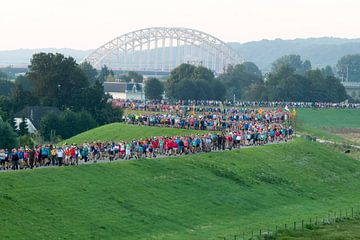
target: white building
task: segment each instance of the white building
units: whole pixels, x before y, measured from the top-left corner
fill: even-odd
[[[15,122],[17,129],[19,129],[19,125],[23,122],[23,118],[26,121],[29,133],[31,134],[36,133],[40,130],[40,123],[41,119],[49,113],[51,112],[60,113],[59,109],[55,107],[32,106],[28,106],[23,109],[15,114]]]
[[[103,87],[104,85],[104,92],[110,94],[113,98],[113,99],[134,100],[145,100],[144,88],[142,83],[133,83],[119,82],[104,82]]]

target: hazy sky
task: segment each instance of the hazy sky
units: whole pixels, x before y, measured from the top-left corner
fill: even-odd
[[[114,38],[130,31],[148,27],[163,26],[189,27],[209,33],[227,42],[231,41],[244,42],[255,40],[280,38],[287,39],[328,36],[354,38],[360,38],[360,0],[203,0],[44,0],[0,0],[0,50],[6,50],[22,48],[43,48],[47,47],[85,49],[93,49]]]

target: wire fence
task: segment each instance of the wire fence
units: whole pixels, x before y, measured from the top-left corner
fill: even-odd
[[[223,236],[219,236],[215,239],[228,240],[273,240],[282,239],[281,237],[285,235],[287,236],[292,233],[313,230],[325,225],[335,224],[340,222],[349,221],[360,218],[360,214],[359,207],[352,207],[350,208],[345,208],[345,209],[329,211],[323,214],[312,215],[314,216],[309,218],[291,221],[284,223],[281,225],[270,226],[266,228],[256,228],[258,229],[240,231],[237,233],[231,234],[227,234]]]

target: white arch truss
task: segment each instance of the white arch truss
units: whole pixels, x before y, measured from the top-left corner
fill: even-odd
[[[202,65],[218,73],[222,72],[229,64],[234,65],[243,62],[243,59],[230,47],[226,43],[215,37],[206,33],[197,30],[185,28],[176,28],[156,27],[154,28],[148,28],[135,31],[125,34],[106,43],[93,52],[83,60],[90,63],[96,68],[100,68],[105,65],[114,70],[155,71],[170,71],[182,63],[190,63],[198,65]]]

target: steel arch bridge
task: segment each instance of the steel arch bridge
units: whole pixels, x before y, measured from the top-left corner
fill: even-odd
[[[135,31],[125,34],[110,41],[101,46],[83,60],[91,64],[98,69],[105,65],[114,70],[130,71],[168,72],[182,63],[189,63],[204,66],[212,70],[216,73],[221,73],[230,64],[232,65],[244,62],[243,59],[230,47],[226,43],[215,37],[206,33],[197,30],[186,28],[177,28],[156,27],[152,28],[148,28]]]

